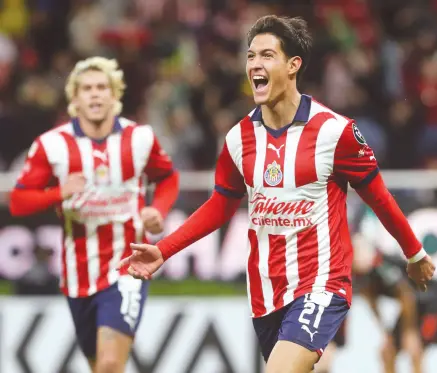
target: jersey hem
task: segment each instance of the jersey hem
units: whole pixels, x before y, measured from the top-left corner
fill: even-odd
[[[314,293],[311,288],[306,289],[308,290],[302,290],[299,292],[299,296],[295,297],[294,297],[289,301],[284,303],[281,307],[272,309],[272,310],[265,313],[261,315],[257,315],[252,310],[252,316],[251,316],[253,319],[260,318],[267,316],[284,308],[288,306],[292,303],[297,299],[305,295],[305,294]],[[339,290],[335,290],[331,288],[326,288],[324,291],[330,292],[344,299],[347,303],[349,308],[351,307],[351,295],[349,298],[348,294],[350,294],[350,289],[349,291],[345,290],[346,294],[345,294]],[[348,285],[347,288],[349,287]]]

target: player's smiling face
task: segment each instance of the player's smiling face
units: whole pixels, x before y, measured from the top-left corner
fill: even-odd
[[[246,70],[247,76],[250,82],[255,102],[258,105],[273,103],[278,101],[289,87],[290,79],[295,64],[291,63],[282,49],[280,40],[273,34],[266,33],[264,34],[258,34],[252,41],[247,54]]]
[[[108,76],[104,72],[96,70],[88,70],[81,73],[78,77],[76,93],[73,101],[76,106],[78,114],[91,122],[98,123],[103,121],[111,115],[116,100],[113,93]]]

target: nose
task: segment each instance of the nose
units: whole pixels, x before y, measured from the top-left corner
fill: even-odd
[[[254,56],[254,57],[251,61],[251,69],[255,70],[259,70],[263,68],[262,58],[261,58],[258,56]]]

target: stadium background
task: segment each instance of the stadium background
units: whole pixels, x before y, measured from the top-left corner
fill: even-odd
[[[12,219],[7,210],[8,193],[23,163],[27,149],[36,136],[68,119],[63,91],[66,76],[78,59],[94,55],[116,58],[124,71],[128,87],[124,100],[124,115],[137,121],[150,123],[182,174],[182,191],[176,207],[167,220],[166,232],[170,232],[207,198],[212,188],[214,163],[226,131],[253,108],[250,88],[245,80],[246,32],[257,17],[271,13],[305,17],[315,37],[314,51],[301,89],[340,113],[354,118],[367,141],[373,148],[387,182],[429,252],[435,255],[437,247],[437,1],[431,0],[121,0],[0,0],[0,271],[0,373],[37,373],[86,372],[86,366],[75,345],[68,313],[57,289],[61,232],[53,212],[24,219]],[[244,272],[246,219],[244,205],[226,228],[207,237],[170,261],[151,286],[151,293],[128,372],[156,372],[259,373],[262,369],[247,309]],[[382,341],[381,329],[357,291],[346,334],[346,346],[336,354],[332,372],[381,372],[378,349]],[[352,191],[350,197],[350,223],[354,236],[366,237],[366,249],[358,254],[360,267],[369,268],[376,248],[395,256],[399,249],[370,217]],[[383,297],[380,304],[385,325],[390,329],[395,320],[397,304]],[[431,343],[425,355],[425,372],[436,372],[437,349]],[[401,354],[398,363],[401,373],[410,372],[408,358]]]

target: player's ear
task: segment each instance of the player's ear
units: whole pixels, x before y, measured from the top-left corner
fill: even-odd
[[[288,74],[289,76],[294,75],[296,75],[300,68],[302,64],[302,60],[301,57],[297,56],[295,56],[288,59],[287,68],[288,66]]]

